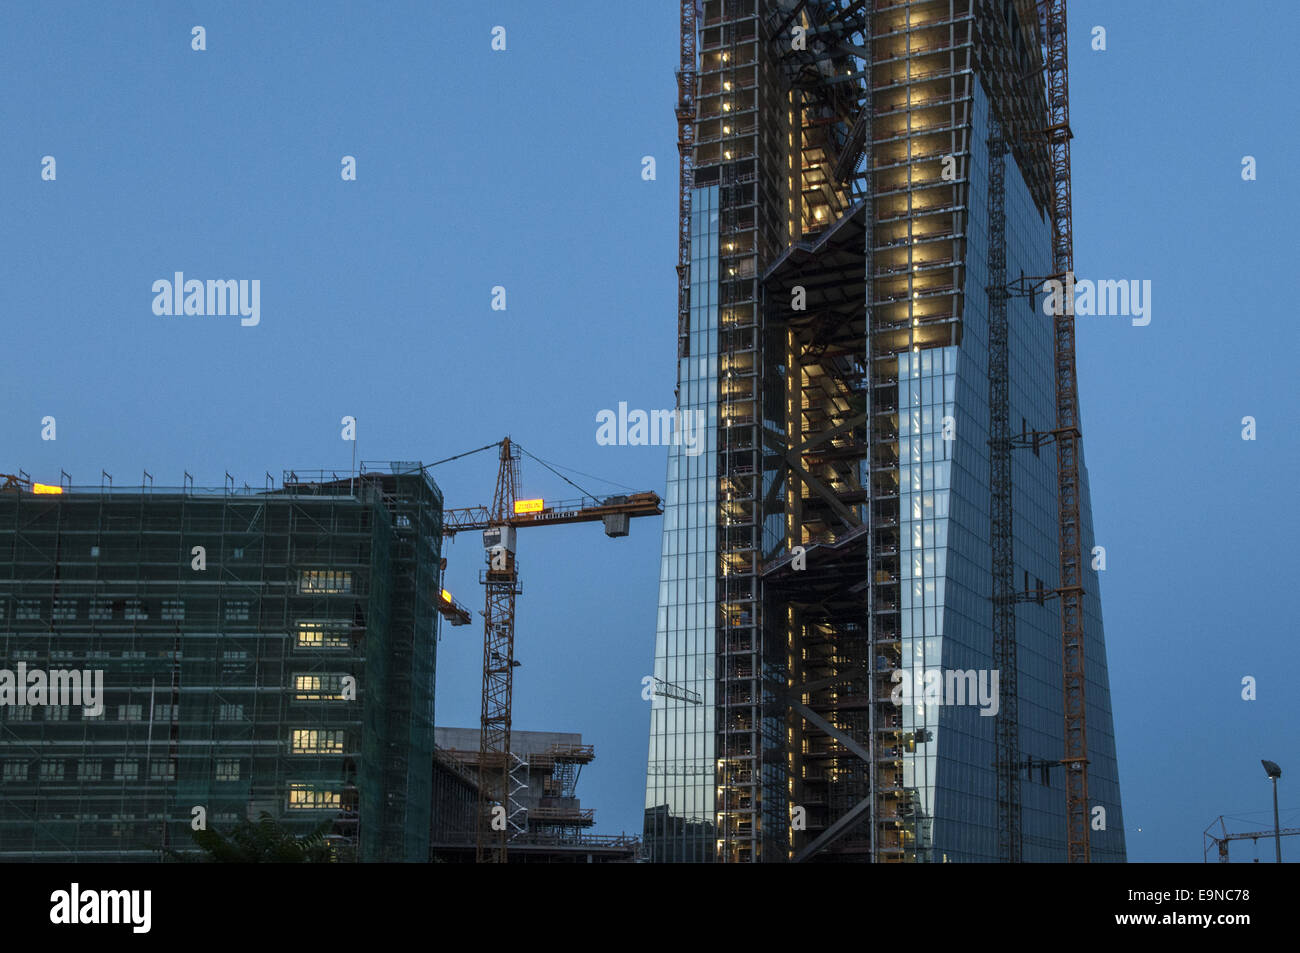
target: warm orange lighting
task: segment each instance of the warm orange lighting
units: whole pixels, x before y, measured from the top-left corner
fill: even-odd
[[[454,601],[450,593],[447,590],[443,589],[441,591],[441,597],[444,603],[452,604]]]
[[[63,487],[61,486],[32,483],[32,492],[35,494],[53,494],[55,495],[63,493]]]
[[[517,514],[535,513],[543,511],[543,499],[530,499],[526,500],[517,500],[514,505],[514,513]]]

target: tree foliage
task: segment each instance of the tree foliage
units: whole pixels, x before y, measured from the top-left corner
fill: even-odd
[[[332,861],[331,847],[325,836],[333,823],[328,819],[310,833],[300,837],[280,824],[267,812],[262,811],[257,821],[246,819],[239,822],[229,833],[224,835],[213,829],[192,831],[193,840],[204,853],[200,862],[233,863],[327,863]]]

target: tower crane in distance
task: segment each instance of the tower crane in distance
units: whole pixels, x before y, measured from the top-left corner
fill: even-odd
[[[522,591],[516,559],[516,530],[526,527],[602,521],[607,537],[628,536],[631,518],[663,515],[661,497],[650,491],[598,499],[588,495],[578,500],[548,503],[542,499],[518,499],[521,448],[507,437],[498,444],[501,455],[492,505],[445,510],[442,533],[448,538],[465,531],[482,531],[486,566],[480,573],[480,581],[485,587],[483,681],[479,759],[479,796],[476,851],[476,861],[502,863],[507,859],[508,831],[522,832],[526,824],[525,810],[512,800],[522,783],[512,789],[510,741],[514,660],[515,600]]]

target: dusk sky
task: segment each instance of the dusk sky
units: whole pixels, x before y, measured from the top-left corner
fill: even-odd
[[[146,469],[158,485],[263,483],[287,469],[350,469],[353,445],[341,439],[341,417],[356,417],[359,459],[435,461],[509,436],[595,493],[664,488],[666,448],[597,445],[600,410],[672,408],[675,365],[677,3],[407,2],[373,4],[258,2],[130,4],[8,2],[0,19],[0,294],[1,470],[82,485],[138,486]],[[1203,829],[1222,813],[1235,831],[1272,828],[1271,796],[1260,758],[1280,763],[1281,826],[1300,826],[1300,622],[1295,605],[1298,344],[1294,302],[1298,80],[1293,64],[1300,26],[1291,3],[1146,0],[1071,4],[1070,58],[1075,262],[1080,278],[1150,280],[1151,324],[1082,315],[1076,323],[1082,420],[1098,543],[1107,549],[1102,599],[1129,860],[1201,861]],[[634,519],[628,539],[607,539],[597,524],[521,530],[514,727],[581,733],[597,750],[577,789],[602,833],[641,833],[649,711],[640,680],[652,671],[661,520]],[[476,611],[474,626],[442,629],[436,690],[439,725],[478,726],[482,659],[481,542],[474,533],[447,546],[447,588]],[[243,327],[238,317],[155,315],[152,284],[179,271],[188,278],[260,280],[260,323]],[[448,507],[491,503],[497,459],[491,451],[435,468]],[[566,499],[576,491],[525,456],[522,495]],[[1233,860],[1272,859],[1272,844],[1234,843]],[[1300,837],[1283,841],[1283,859],[1300,860]],[[506,27],[506,51],[491,50],[493,26]],[[190,49],[193,26],[205,27],[206,50]],[[656,158],[657,179],[642,179],[642,156]],[[342,157],[355,157],[356,181],[341,178]],[[1105,27],[1106,50],[1092,50],[1092,27]],[[493,287],[506,288],[506,310],[491,309]],[[1255,157],[1257,180],[1242,180],[1244,156]],[[42,440],[44,417],[56,418],[57,440]],[[42,179],[42,157],[55,157],[56,178]],[[1245,677],[1256,679],[1257,700],[1242,700]],[[1245,416],[1256,419],[1255,440],[1242,439]]]

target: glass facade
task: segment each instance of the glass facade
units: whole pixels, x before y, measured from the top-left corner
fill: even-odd
[[[694,189],[691,222],[691,305],[690,356],[681,358],[679,406],[683,416],[702,414],[705,427],[704,451],[692,455],[680,444],[669,447],[646,795],[645,840],[652,861],[710,861],[714,859],[715,682],[717,597],[717,554],[718,248],[718,187]]]
[[[901,505],[910,586],[903,586],[905,658],[917,665],[949,671],[991,671],[988,421],[987,203],[973,200],[969,209],[967,275],[960,346],[900,357],[900,383],[910,375],[907,400],[913,409],[902,483],[912,491]],[[922,705],[912,714],[933,736],[908,759],[920,796],[916,861],[998,861],[994,717],[981,715],[978,706],[949,704],[926,714]],[[1021,760],[1055,762],[1064,750],[1059,605],[1051,601],[1022,603],[1016,609],[1018,696]],[[1090,832],[1093,860],[1124,860],[1124,844],[1097,577],[1091,570],[1086,576],[1085,625],[1091,805],[1105,807],[1107,830]],[[1023,449],[1012,452],[1015,563],[1018,589],[1055,588],[1059,575],[1056,458],[1050,443],[1039,450]],[[1011,431],[1051,430],[1055,425],[1054,341],[1051,320],[1042,315],[1041,298],[1013,297],[1008,303]],[[1064,782],[1059,765],[1021,773],[1023,861],[1064,861]],[[1008,158],[1006,172],[1007,278],[1051,273],[1050,222],[1040,215],[1014,161]],[[989,106],[983,87],[975,85],[971,142],[984,145],[989,136]],[[970,194],[983,197],[988,191],[988,148],[972,148]],[[1082,476],[1085,563],[1093,544],[1086,474]],[[954,425],[952,442],[937,438],[940,400]],[[933,818],[928,841],[923,821]]]
[[[945,750],[939,724],[940,710],[928,705],[923,691],[926,672],[942,668],[949,501],[953,440],[943,438],[954,434],[953,419],[958,348],[949,347],[901,354],[898,359],[900,413],[899,434],[901,613],[900,622],[904,684],[914,688],[902,707],[903,730],[917,740],[903,752],[903,787],[915,792],[911,814],[912,840],[919,855],[928,850],[932,839],[938,752]]]
[[[792,13],[772,0],[703,0],[696,89],[678,105],[696,121],[690,140],[689,297],[682,294],[679,407],[707,414],[707,451],[693,460],[673,447],[669,463],[645,828],[653,860],[998,861],[997,725],[1002,673],[993,670],[989,333],[991,266],[1000,284],[1052,273],[1051,171],[1042,148],[1020,143],[1004,159],[1005,264],[990,265],[990,89],[1007,89],[1000,62],[1030,63],[1042,57],[1019,19],[1026,5],[873,4],[859,21],[815,0]],[[1066,860],[1064,806],[1062,685],[1060,604],[1046,600],[1017,602],[1017,708],[1021,773],[1022,859]],[[1059,577],[1057,448],[1047,443],[1010,454],[1015,589],[1050,593]],[[1055,430],[1055,337],[1040,297],[1013,293],[1008,302],[1008,428],[1012,434]],[[1084,578],[1091,807],[1105,808],[1106,827],[1091,833],[1094,860],[1123,860],[1124,848],[1096,573]],[[807,64],[756,38],[777,13],[798,17],[825,41],[817,82]],[[1039,128],[1033,97],[1006,96],[1007,122]],[[1085,469],[1080,468],[1084,563],[1093,545]],[[890,681],[905,683],[909,696],[895,701]]]

